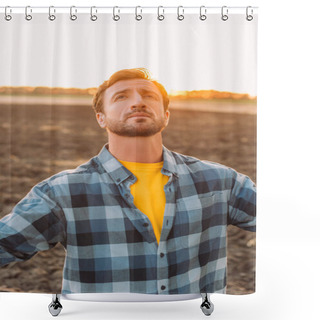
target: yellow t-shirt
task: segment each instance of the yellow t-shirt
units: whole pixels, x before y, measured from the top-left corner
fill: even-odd
[[[135,206],[148,217],[153,227],[156,238],[159,244],[162,227],[166,200],[164,190],[164,186],[168,181],[169,177],[160,173],[163,166],[163,162],[153,163],[138,163],[134,162],[120,161],[124,166],[136,176],[137,180],[131,187],[131,192],[133,196]]]

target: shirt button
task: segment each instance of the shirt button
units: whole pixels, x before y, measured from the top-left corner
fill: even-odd
[[[162,285],[161,288],[161,290],[165,290],[166,288],[166,286]]]
[[[150,225],[147,223],[143,223],[144,228],[145,227],[148,227]]]
[[[120,182],[121,179],[117,178],[116,181],[119,182]]]
[[[128,198],[130,197],[129,194],[125,194],[125,197]]]
[[[164,257],[164,253],[160,253],[160,256],[161,258]]]

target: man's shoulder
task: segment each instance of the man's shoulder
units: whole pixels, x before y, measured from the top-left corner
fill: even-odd
[[[202,171],[211,170],[209,171],[215,170],[213,171],[219,172],[219,171],[224,173],[229,172],[231,168],[228,167],[222,164],[216,162],[205,160],[201,160],[195,157],[187,155],[172,151],[170,151],[175,160],[177,166],[179,171],[184,169],[182,168],[187,168],[189,172],[190,171],[196,171],[194,172]]]
[[[206,160],[201,160],[195,157],[178,153],[176,152],[170,151],[175,163],[175,168],[178,175],[185,178],[184,183],[191,178],[194,183],[205,182],[203,181],[210,182],[221,183],[225,187],[231,188],[235,181],[243,183],[245,181],[252,180],[247,176],[238,172],[234,169],[225,165],[219,163]]]
[[[84,163],[73,169],[69,169],[61,171],[55,174],[40,183],[47,184],[52,185],[52,186],[61,184],[82,182],[86,180],[88,176],[90,176],[95,173],[99,174],[102,170],[101,165],[98,160],[97,155],[88,161]]]

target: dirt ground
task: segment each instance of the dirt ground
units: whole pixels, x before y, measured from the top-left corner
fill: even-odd
[[[96,123],[93,112],[89,106],[55,105],[0,105],[0,146],[0,217],[8,214],[15,204],[38,182],[59,171],[75,167],[98,153],[107,140],[107,136]],[[256,116],[252,114],[171,110],[171,118],[168,128],[163,132],[165,146],[174,151],[227,165],[249,176],[255,181],[256,177]],[[29,261],[14,263],[0,268],[0,291],[57,293],[61,291],[61,283],[64,258],[64,248],[58,244],[53,250],[39,253]],[[228,226],[228,279],[227,294],[243,294],[255,292],[255,234]]]

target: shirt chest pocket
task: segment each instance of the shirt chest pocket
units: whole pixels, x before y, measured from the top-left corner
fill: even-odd
[[[201,194],[186,198],[179,199],[176,204],[176,212],[174,226],[172,231],[174,237],[178,239],[182,247],[189,247],[200,243],[204,237],[208,236],[212,237],[216,229],[218,235],[220,227],[227,224],[227,202],[224,198],[223,192],[210,192],[212,193]]]

